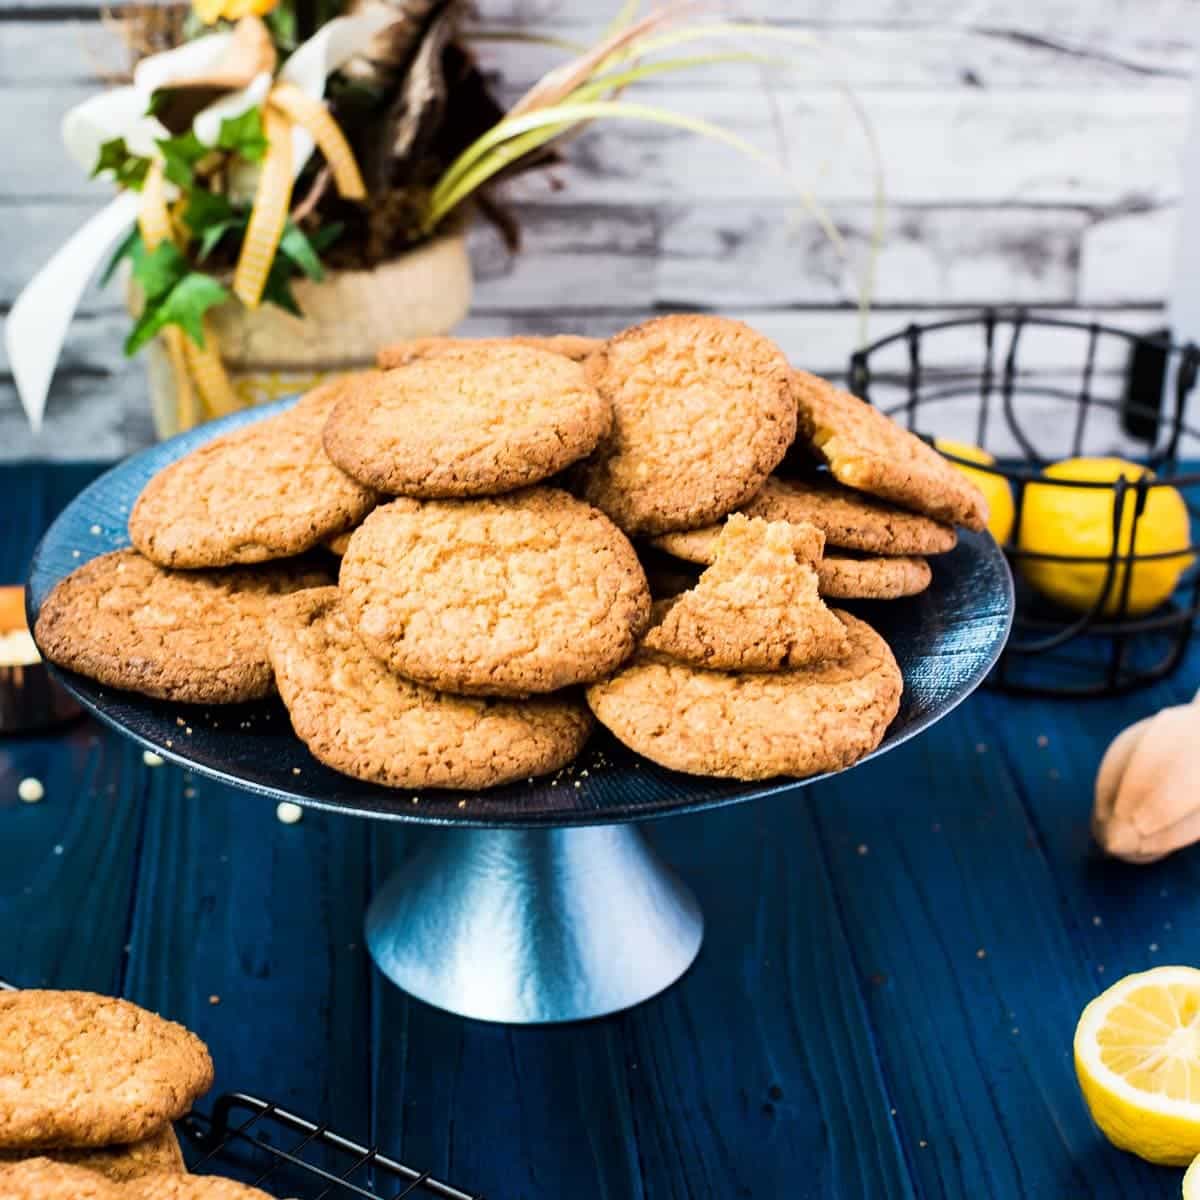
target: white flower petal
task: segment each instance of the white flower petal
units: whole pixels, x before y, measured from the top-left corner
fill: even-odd
[[[10,368],[27,417],[35,432],[41,426],[48,390],[70,322],[91,277],[114,243],[129,227],[138,213],[139,196],[132,192],[123,192],[75,232],[26,286],[16,300],[5,324],[4,337]]]
[[[134,87],[122,87],[95,96],[72,109],[64,117],[61,129],[63,141],[72,158],[88,173],[95,168],[102,144],[122,136],[131,152],[149,156],[155,152],[154,139],[169,136],[168,131],[155,119],[144,115],[149,101],[147,95]]]
[[[222,32],[204,36],[185,43],[175,48],[140,60],[134,71],[134,85],[148,97],[154,91],[175,79],[210,73],[225,55],[233,40],[233,32]]]
[[[382,30],[396,21],[395,13],[383,6],[355,16],[337,18],[327,23],[311,38],[296,50],[286,62],[279,75],[280,80],[293,83],[315,99],[323,98],[327,77],[351,59],[366,50],[375,36]]]

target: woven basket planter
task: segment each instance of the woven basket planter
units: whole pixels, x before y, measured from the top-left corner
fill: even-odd
[[[461,321],[470,308],[472,277],[464,233],[445,234],[371,270],[330,271],[322,282],[297,280],[293,291],[304,315],[301,319],[269,303],[253,311],[232,302],[210,312],[221,354],[237,396],[249,406],[310,388],[335,373],[371,367],[381,346],[406,338],[445,334]],[[147,374],[155,426],[160,439],[179,433],[175,376],[160,339],[147,348]]]

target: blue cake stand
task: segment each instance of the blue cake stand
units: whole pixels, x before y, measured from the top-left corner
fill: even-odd
[[[261,796],[360,817],[407,822],[424,827],[409,856],[372,902],[367,915],[367,940],[378,967],[401,988],[434,1005],[469,1017],[513,1023],[557,1022],[596,1016],[627,1008],[662,991],[686,971],[700,948],[704,922],[694,896],[655,855],[640,826],[648,820],[795,792],[815,779],[743,783],[682,775],[642,761],[600,729],[568,775],[509,786],[476,795],[437,791],[400,793],[339,775],[317,762],[293,733],[279,701],[230,708],[183,706],[114,690],[69,672],[55,671],[60,681],[98,718],[174,763]],[[952,710],[982,682],[1004,647],[1013,615],[1012,581],[1003,556],[990,536],[967,533],[953,552],[935,559],[931,589],[911,600],[857,607],[889,641],[904,674],[902,708],[873,758],[914,737]],[[35,553],[27,592],[31,622],[53,585],[92,556],[128,545],[127,516],[141,489],[158,470],[210,439],[283,410],[287,400],[233,415],[166,441],[119,464],[82,492],[54,522]]]

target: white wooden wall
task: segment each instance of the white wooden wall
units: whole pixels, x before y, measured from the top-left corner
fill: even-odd
[[[790,72],[724,67],[654,85],[641,98],[719,122],[771,150],[783,131],[793,173],[811,183],[858,252],[868,232],[871,194],[868,161],[839,89],[848,81],[870,114],[885,158],[889,209],[870,330],[876,336],[912,320],[986,304],[1018,303],[1148,328],[1160,323],[1169,275],[1200,0],[839,0],[746,0],[739,11],[818,36],[818,52],[777,44],[796,64]],[[742,316],[777,338],[801,366],[839,373],[859,337],[852,278],[810,220],[797,220],[794,195],[778,177],[752,167],[729,150],[657,128],[623,124],[596,128],[570,148],[571,165],[513,185],[525,233],[524,251],[514,258],[487,228],[473,235],[479,286],[470,330],[613,330],[655,311],[698,306]],[[95,72],[114,61],[114,48],[99,23],[97,0],[4,0],[0,5],[0,116],[4,170],[0,172],[0,311],[56,244],[99,204],[107,190],[80,177],[59,145],[61,113],[96,88]],[[0,366],[0,457],[115,457],[150,438],[140,363],[126,364],[119,349],[126,323],[116,293],[90,295],[72,330],[41,438],[26,433],[6,364]],[[482,0],[480,24],[586,37],[606,21],[617,0]],[[488,41],[480,53],[512,98],[556,59],[556,51]],[[1044,366],[1069,366],[1079,349],[1049,346]]]

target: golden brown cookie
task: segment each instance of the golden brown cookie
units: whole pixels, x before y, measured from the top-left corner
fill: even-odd
[[[429,353],[462,345],[516,345],[558,354],[581,363],[604,344],[601,339],[569,334],[552,335],[520,335],[508,337],[482,338],[429,337],[409,339],[381,349],[377,356],[377,366],[387,369],[406,364]]]
[[[260,1189],[225,1178],[212,1175],[158,1175],[141,1177],[122,1186],[119,1192],[120,1200],[274,1200],[271,1196]]]
[[[537,483],[590,453],[611,426],[611,410],[589,381],[582,367],[561,355],[514,344],[462,342],[432,351],[393,369],[369,374],[346,388],[325,429],[324,445],[332,461],[359,480],[386,493],[432,498],[493,495]]]
[[[548,692],[606,675],[629,656],[648,619],[650,601],[646,580],[631,544],[602,513],[558,489],[538,488],[475,502],[398,500],[377,509],[354,534],[341,565],[340,587],[349,618],[369,650],[399,674],[442,691],[483,695],[519,695]]]
[[[185,1114],[212,1084],[213,1066],[206,1047],[193,1033],[127,1001],[76,991],[22,990],[0,994],[0,1147],[34,1150],[48,1146],[100,1147],[143,1140]]]
[[[94,1171],[115,1182],[122,1182],[148,1174],[184,1173],[185,1165],[178,1140],[172,1125],[166,1125],[162,1129],[139,1141],[124,1145],[81,1149],[45,1149],[40,1152],[41,1156],[58,1163]],[[18,1162],[29,1157],[28,1150],[0,1150],[0,1165]]]
[[[580,471],[582,493],[629,533],[654,534],[700,526],[715,521],[753,496],[783,457],[795,434],[796,416],[787,361],[776,345],[741,323],[707,314],[658,318],[618,334],[588,361],[588,373],[614,409],[614,430]]]
[[[818,581],[808,543],[822,536],[814,527],[733,515],[729,518],[716,542],[714,562],[701,576],[694,588],[677,597],[643,638],[645,647],[691,665],[727,671],[774,671],[841,656],[848,646],[844,625],[818,596]]]
[[[140,494],[129,519],[129,533],[135,547],[154,562],[175,568],[201,568],[253,563],[300,554],[321,544],[325,539],[359,522],[378,500],[374,492],[341,471],[329,459],[322,446],[321,433],[342,388],[350,385],[356,376],[342,376],[308,393],[292,410],[208,442],[155,475]]]
[[[588,702],[598,719],[631,749],[668,769],[751,781],[782,775],[801,777],[847,767],[877,747],[899,707],[903,679],[889,647],[871,627],[847,613],[838,613],[847,630],[849,649],[842,658],[781,673],[733,674],[694,668],[645,650],[612,678],[587,689]]]
[[[797,405],[800,434],[840,483],[876,496],[944,522],[982,531],[986,526],[988,514],[987,502],[977,487],[933,448],[870,405],[820,378],[802,371],[792,371],[793,389]]]
[[[828,555],[817,566],[821,596],[833,599],[857,599],[890,600],[916,595],[926,590],[932,581],[932,572],[928,561],[918,557],[860,557]]]
[[[297,734],[318,759],[335,770],[363,780],[397,788],[485,788],[558,770],[580,753],[592,725],[583,705],[567,699],[500,700],[446,695],[399,677],[368,652],[346,618],[336,587],[301,593],[274,606],[270,623],[271,653],[278,685]]]
[[[27,1157],[11,1163],[0,1163],[0,1200],[129,1200],[122,1186],[91,1170],[57,1161],[47,1157]]]
[[[823,531],[827,545],[880,555],[940,554],[953,549],[958,539],[953,527],[924,516],[891,507],[865,494],[852,491],[830,479],[786,480],[772,475],[761,490],[738,510],[748,516],[810,524]],[[711,563],[713,544],[721,525],[711,525],[699,529],[666,534],[651,540],[655,547],[694,563]]]
[[[235,703],[262,698],[272,692],[272,675],[266,650],[265,610],[270,597],[330,583],[329,573],[310,564],[284,563],[208,572],[169,571],[157,566],[130,549],[103,555],[85,564],[56,585],[41,607],[34,629],[35,642],[47,660],[113,687],[170,700],[195,703]]]

